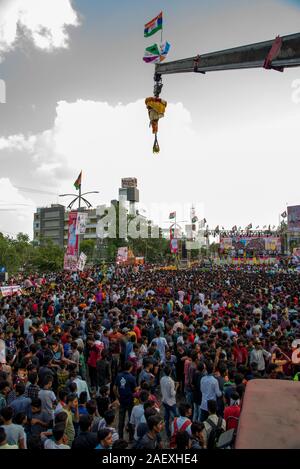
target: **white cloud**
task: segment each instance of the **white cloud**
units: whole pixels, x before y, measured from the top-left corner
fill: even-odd
[[[31,199],[21,194],[12,184],[8,178],[0,178],[0,231],[5,235],[14,236],[20,232],[24,232],[32,236],[33,216],[35,209],[35,204]]]
[[[23,149],[20,153],[20,158],[35,162],[30,168],[37,188],[45,186],[60,193],[72,191],[74,182],[79,172],[83,169],[83,191],[100,190],[100,196],[92,196],[91,202],[96,205],[118,197],[121,177],[137,177],[140,190],[140,199],[147,208],[156,203],[166,206],[163,220],[167,219],[169,211],[177,209],[179,203],[183,206],[189,204],[204,204],[204,213],[198,215],[207,217],[210,226],[245,226],[251,222],[256,225],[275,224],[283,210],[286,202],[297,203],[298,177],[300,169],[298,153],[298,107],[279,120],[242,122],[239,127],[223,126],[218,125],[216,130],[194,129],[191,114],[181,103],[168,105],[165,118],[160,121],[158,138],[161,148],[160,155],[152,155],[153,136],[148,125],[148,117],[143,99],[126,105],[111,106],[107,103],[79,100],[72,103],[58,102],[53,128],[28,139],[14,136],[0,141],[7,152],[9,147]],[[46,203],[40,199],[32,196],[38,206]],[[47,203],[58,201],[48,196]],[[25,181],[27,172],[22,173]],[[15,231],[13,223],[10,230]]]
[[[72,7],[71,0],[5,0],[0,7],[0,59],[9,51],[15,47],[21,33],[33,41],[34,45],[38,48],[49,51],[58,48],[64,48],[68,47],[68,34],[66,30],[66,26],[78,26],[79,22],[76,12]]]

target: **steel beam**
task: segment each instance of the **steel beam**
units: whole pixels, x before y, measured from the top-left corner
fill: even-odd
[[[257,43],[211,53],[196,56],[189,58],[163,63],[156,64],[155,71],[157,75],[192,72],[205,73],[207,72],[244,69],[262,68],[275,41],[275,37],[273,40]],[[272,62],[272,68],[277,69],[295,67],[300,66],[300,33],[290,35],[281,37],[282,41],[281,49],[278,55]]]

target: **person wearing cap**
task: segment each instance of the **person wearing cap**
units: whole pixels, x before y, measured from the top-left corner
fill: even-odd
[[[262,348],[261,342],[258,338],[254,343],[254,348],[250,353],[250,365],[254,363],[256,363],[258,372],[262,375],[266,374],[265,373],[266,364],[265,360],[269,360],[272,356],[270,352],[267,351]]]

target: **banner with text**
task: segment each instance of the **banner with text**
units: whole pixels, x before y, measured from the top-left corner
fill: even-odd
[[[78,256],[78,234],[76,234],[77,219],[78,213],[79,212],[70,212],[69,214],[68,229],[68,236],[67,255],[70,256]]]
[[[88,215],[87,213],[77,212],[76,231],[76,235],[78,235],[85,234],[86,230]]]
[[[81,253],[78,260],[77,268],[79,271],[83,271],[86,263],[87,257],[85,253],[81,252]]]
[[[2,287],[0,288],[2,296],[5,297],[12,296],[15,294],[21,295],[22,293],[22,291],[20,285],[10,285],[12,286],[8,286]]]

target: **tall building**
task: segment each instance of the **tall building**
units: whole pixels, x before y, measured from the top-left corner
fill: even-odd
[[[34,216],[33,231],[34,237],[34,241],[38,242],[42,239],[51,239],[56,244],[63,248],[66,247],[68,239],[68,228],[69,210],[67,210],[65,206],[57,204],[52,204],[50,207],[38,208]],[[97,239],[97,232],[96,234],[97,223],[100,217],[97,213],[97,208],[89,209],[82,208],[79,210],[88,214],[86,229],[86,233],[82,235],[82,239],[95,240]]]
[[[65,213],[65,206],[58,204],[52,204],[50,207],[38,208],[34,216],[33,230],[34,240],[38,242],[42,239],[50,239],[56,244],[63,247],[64,243],[64,235]]]
[[[133,177],[129,178],[123,178],[121,181],[121,188],[119,188],[119,201],[123,201],[128,207],[128,213],[131,215],[135,216],[136,214],[136,205],[139,201],[139,191],[137,187],[137,179]]]

